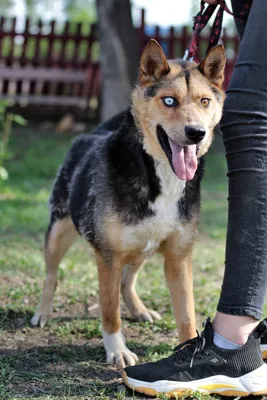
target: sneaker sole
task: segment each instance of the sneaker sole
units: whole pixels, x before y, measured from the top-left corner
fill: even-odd
[[[252,395],[255,396],[267,395],[267,365],[264,365],[250,373],[238,378],[232,378],[225,376],[215,376],[190,382],[161,381],[151,382],[147,382],[141,381],[128,377],[125,371],[123,371],[123,380],[126,386],[127,386],[135,392],[141,393],[153,397],[163,394],[170,398],[182,397],[185,394],[189,395],[195,392],[198,392],[208,394],[217,394],[221,396],[238,397],[236,396],[245,397]]]
[[[264,360],[267,359],[267,345],[260,345],[261,353],[262,353],[262,357]]]

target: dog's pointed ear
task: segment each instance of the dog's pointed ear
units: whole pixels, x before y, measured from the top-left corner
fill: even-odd
[[[203,59],[198,68],[205,76],[211,83],[221,88],[224,80],[224,72],[226,61],[225,51],[223,45],[219,45],[210,50],[205,58]]]
[[[161,47],[157,41],[153,39],[151,39],[146,46],[143,51],[141,57],[140,64],[139,79],[142,84],[148,84],[154,82],[159,79],[164,75],[168,74],[170,70],[169,65],[163,51]]]

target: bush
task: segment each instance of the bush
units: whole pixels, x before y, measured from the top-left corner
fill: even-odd
[[[0,101],[0,181],[8,179],[8,172],[4,166],[4,162],[10,157],[10,153],[8,151],[8,147],[10,136],[12,132],[12,126],[14,121],[16,124],[25,126],[28,122],[21,116],[8,111],[9,101]]]

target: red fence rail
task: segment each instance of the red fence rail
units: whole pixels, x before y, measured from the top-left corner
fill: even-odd
[[[16,18],[8,19],[1,16],[0,21],[0,99],[8,99],[16,105],[43,105],[50,106],[50,113],[56,105],[66,112],[66,108],[80,108],[86,110],[90,109],[94,111],[94,115],[98,113],[98,105],[100,94],[100,69],[98,61],[99,47],[96,25],[92,25],[85,30],[81,23],[72,24],[68,21],[63,24],[53,21],[46,23],[40,20],[34,23],[28,17],[23,28],[19,27]]]
[[[0,17],[0,99],[10,99],[15,104],[24,105],[49,105],[51,110],[55,110],[55,106],[60,107],[66,112],[71,107],[79,107],[97,117],[99,109],[101,80],[99,58],[99,44],[96,25],[84,26],[80,23],[71,23],[67,21],[63,24],[53,21],[46,23],[40,20],[35,23],[27,18],[23,27],[20,27],[16,18],[10,19]],[[158,26],[150,27],[145,23],[145,10],[141,10],[141,25],[137,30],[138,39],[140,44],[140,52],[150,37],[154,37],[162,46],[166,54],[170,58],[182,57],[191,37],[191,28],[183,27],[179,29],[174,27],[163,29]],[[221,39],[225,46],[227,55],[226,78],[226,86],[228,85],[239,43],[237,36],[231,36],[224,30]],[[206,35],[199,38],[199,58],[203,57],[207,47],[208,31]]]
[[[24,28],[20,29],[16,18],[9,19],[1,16],[0,21],[0,58],[7,66],[17,62],[23,66],[29,64],[46,67],[55,66],[65,68],[87,68],[88,62],[94,59],[94,47],[98,45],[98,41],[95,24],[91,25],[86,33],[83,32],[83,25],[80,23],[71,23],[68,21],[63,24],[54,20],[46,23],[40,20],[35,23],[26,18]]]

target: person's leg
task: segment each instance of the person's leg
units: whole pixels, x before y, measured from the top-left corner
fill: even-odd
[[[217,313],[213,323],[215,331],[229,340],[239,344],[244,344],[249,334],[256,325],[261,315],[267,284],[267,72],[267,4],[266,0],[254,0],[241,43],[239,56],[234,71],[227,94],[221,126],[225,145],[228,166],[229,188],[229,206],[226,251],[225,274]],[[240,0],[233,2],[237,11]]]

